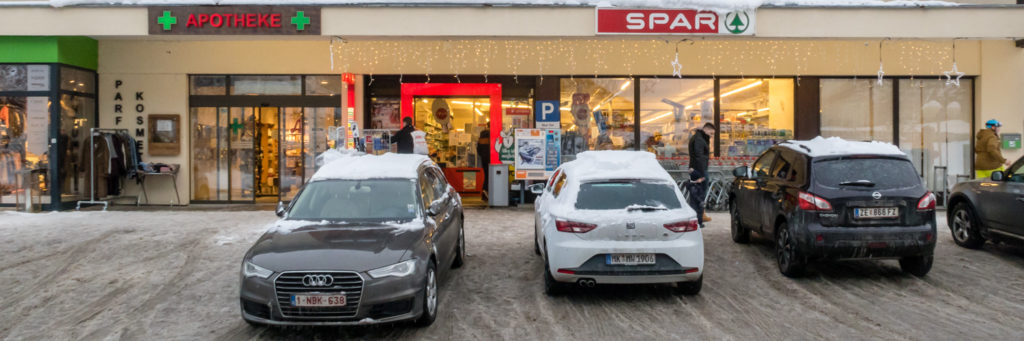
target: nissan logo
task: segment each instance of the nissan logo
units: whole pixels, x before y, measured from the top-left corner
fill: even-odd
[[[876,191],[872,193],[872,197],[877,200],[882,198],[882,197],[881,193]]]
[[[302,280],[303,285],[309,287],[324,287],[333,285],[333,277],[330,275],[305,275]]]

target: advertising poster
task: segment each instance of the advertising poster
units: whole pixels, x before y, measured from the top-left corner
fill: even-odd
[[[560,164],[561,145],[560,130],[524,129],[516,129],[514,141],[515,151],[515,180],[545,180]]]
[[[388,99],[384,100],[377,100],[373,102],[371,110],[371,125],[370,129],[389,129],[396,130],[401,129],[400,100],[395,99],[393,100]]]

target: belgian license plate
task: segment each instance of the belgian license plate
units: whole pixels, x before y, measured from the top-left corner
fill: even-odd
[[[347,302],[346,297],[344,293],[333,295],[291,295],[291,302],[292,306],[301,307],[330,307],[345,306]]]
[[[605,262],[610,265],[651,265],[655,264],[655,254],[639,253],[633,254],[608,254]]]
[[[881,207],[877,208],[854,208],[854,217],[858,219],[892,218],[899,217],[899,209],[895,207]]]

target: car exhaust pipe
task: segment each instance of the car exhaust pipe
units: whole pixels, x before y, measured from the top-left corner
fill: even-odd
[[[586,278],[577,281],[577,284],[581,287],[588,288],[592,288],[596,286],[596,281],[592,279]]]

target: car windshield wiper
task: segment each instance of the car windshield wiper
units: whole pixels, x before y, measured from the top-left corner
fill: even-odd
[[[839,185],[842,186],[855,186],[870,187],[874,187],[875,185],[876,184],[871,181],[867,180],[857,180],[853,181],[848,181],[840,182]]]
[[[643,205],[635,204],[626,207],[627,212],[628,211],[635,211],[637,210],[644,211],[667,210],[669,209],[663,206],[657,206]]]

